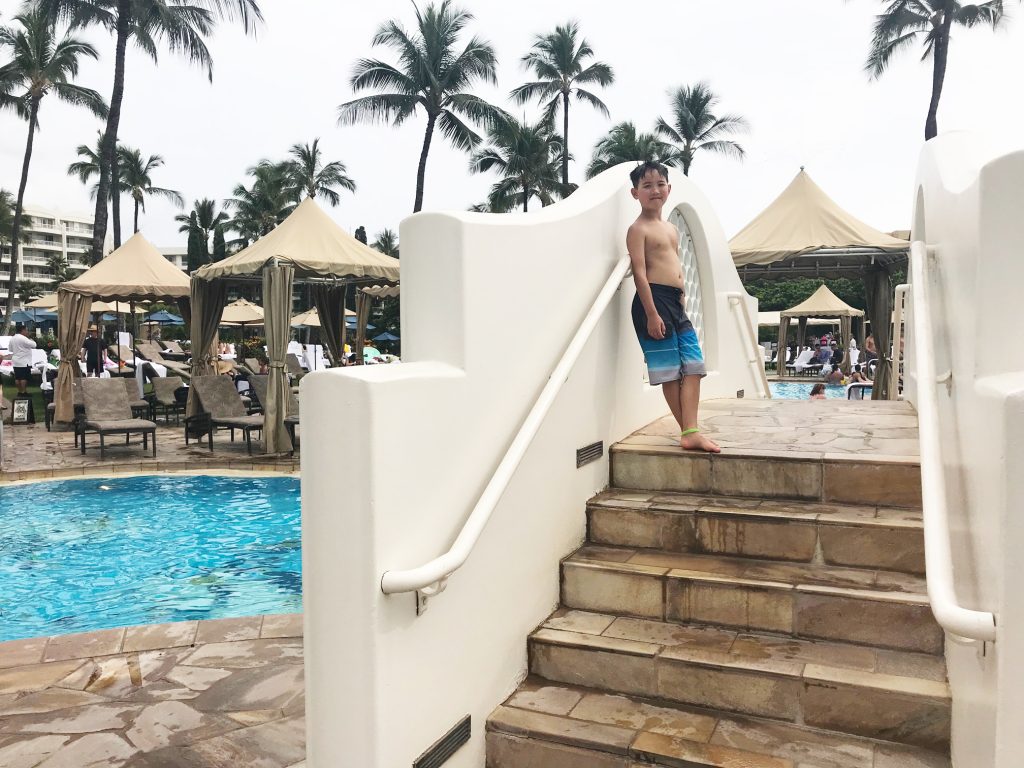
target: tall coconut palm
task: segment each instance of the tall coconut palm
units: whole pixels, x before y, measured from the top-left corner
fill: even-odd
[[[399,54],[399,66],[375,59],[361,59],[356,63],[350,83],[355,92],[371,89],[383,91],[346,102],[338,107],[338,120],[340,124],[389,120],[398,127],[421,109],[426,113],[427,123],[417,169],[414,213],[422,209],[427,158],[436,126],[451,144],[462,151],[471,151],[482,139],[463,119],[489,127],[506,115],[501,109],[466,91],[478,81],[496,84],[496,55],[490,43],[474,36],[459,50],[456,45],[460,34],[474,17],[469,13],[453,6],[449,0],[443,0],[438,4],[430,3],[422,13],[415,5],[417,27],[415,33],[408,33],[396,19],[384,23],[373,37],[372,44],[390,47]]]
[[[630,122],[623,122],[612,127],[607,135],[596,144],[591,162],[587,168],[587,178],[591,178],[608,169],[625,162],[636,162],[653,161],[668,165],[676,165],[680,163],[679,151],[652,133],[638,133],[635,125]]]
[[[119,166],[125,191],[132,197],[134,204],[134,232],[139,232],[139,212],[145,210],[146,197],[158,196],[168,200],[178,208],[184,208],[184,198],[178,191],[154,186],[150,175],[153,170],[164,165],[164,159],[159,155],[152,155],[144,159],[140,150],[123,146],[119,154]]]
[[[254,31],[256,24],[262,21],[262,14],[255,0],[36,0],[40,8],[54,18],[67,18],[76,26],[99,25],[113,33],[115,40],[114,74],[110,108],[104,133],[92,246],[94,260],[100,257],[107,229],[106,199],[111,185],[112,171],[117,165],[115,146],[118,133],[124,93],[127,45],[131,40],[155,61],[158,57],[158,47],[161,42],[173,53],[178,53],[206,69],[212,82],[212,58],[204,40],[213,32],[218,19],[238,20],[246,33]]]
[[[323,163],[323,154],[319,148],[319,138],[315,138],[311,144],[296,144],[292,146],[286,164],[293,184],[304,194],[309,197],[322,197],[333,207],[339,204],[340,196],[334,188],[339,187],[352,192],[356,191],[356,183],[347,174],[347,167],[339,161]]]
[[[235,212],[228,226],[240,236],[235,243],[245,246],[269,233],[294,210],[297,202],[295,188],[291,185],[288,168],[285,164],[264,161],[247,171],[254,178],[249,188],[239,183],[232,191],[234,197],[225,201],[226,206]]]
[[[384,254],[395,258],[399,258],[400,252],[398,236],[396,232],[389,228],[385,228],[377,234],[371,247]]]
[[[873,80],[879,78],[887,68],[894,54],[918,41],[924,41],[923,58],[933,58],[932,89],[925,127],[925,140],[930,140],[938,134],[937,114],[946,72],[952,26],[957,25],[969,28],[981,25],[997,28],[1004,18],[1004,0],[993,0],[981,3],[963,3],[956,0],[888,0],[885,10],[876,17],[871,48],[865,68]]]
[[[553,131],[550,121],[543,120],[533,125],[510,118],[491,129],[488,135],[488,146],[474,153],[470,162],[470,170],[477,173],[495,170],[503,176],[491,189],[489,200],[492,209],[502,209],[512,200],[522,204],[525,213],[531,198],[537,198],[543,206],[549,204],[567,191],[559,176],[559,160],[564,155],[561,139]]]
[[[80,159],[70,164],[67,169],[68,175],[77,176],[83,184],[88,184],[91,180],[95,179],[90,190],[90,198],[95,201],[99,186],[98,181],[100,173],[103,138],[102,132],[97,132],[96,148],[92,148],[86,145],[79,145],[76,149],[76,153]],[[109,195],[112,206],[119,202],[119,197],[125,190],[120,167],[117,163],[113,171],[118,177],[111,179]],[[114,243],[120,243],[121,239],[120,217],[118,212],[114,217]],[[115,148],[119,154],[123,147],[119,142]],[[90,263],[95,263],[91,252],[87,257]]]
[[[210,262],[210,252],[209,247],[210,239],[219,225],[225,224],[230,219],[225,211],[218,211],[216,202],[207,198],[195,200],[190,214],[180,214],[175,216],[175,221],[180,222],[179,232],[192,234],[195,229],[201,246],[200,251],[204,254],[202,263]]]
[[[684,175],[688,174],[696,153],[701,150],[727,155],[740,159],[744,157],[745,151],[737,142],[725,138],[728,134],[746,131],[748,127],[746,120],[740,116],[731,114],[716,116],[713,111],[719,100],[706,83],[701,82],[691,86],[683,86],[670,93],[672,116],[671,123],[660,116],[656,124],[656,134],[674,145],[680,153],[677,164],[681,165]]]
[[[0,49],[11,48],[11,60],[0,67],[0,81],[9,85],[14,99],[5,99],[5,103],[12,105],[20,116],[28,120],[29,126],[12,228],[12,243],[20,243],[24,197],[27,184],[35,134],[39,127],[39,113],[44,98],[50,93],[63,102],[89,109],[95,116],[106,116],[107,109],[102,97],[95,91],[74,84],[72,80],[78,73],[82,58],[98,58],[97,52],[91,45],[68,35],[58,38],[54,25],[48,17],[35,7],[29,6],[27,10],[14,17],[21,28],[0,28]],[[19,256],[18,249],[15,245],[12,249],[10,277],[8,284],[7,307],[11,309],[16,290]]]
[[[537,81],[524,84],[513,90],[510,95],[521,105],[535,98],[546,100],[545,115],[551,122],[560,109],[563,120],[561,165],[562,183],[568,186],[569,139],[569,112],[570,96],[574,95],[578,101],[589,103],[607,117],[609,113],[606,105],[594,94],[579,86],[584,85],[608,86],[615,80],[611,66],[601,62],[593,62],[584,66],[586,61],[595,55],[586,39],[579,39],[579,25],[575,20],[563,26],[556,26],[554,33],[537,36],[530,52],[523,56],[522,61],[537,77]]]

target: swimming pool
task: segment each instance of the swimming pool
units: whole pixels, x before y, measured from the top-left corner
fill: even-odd
[[[301,611],[301,545],[299,479],[292,477],[241,477],[164,475],[152,476],[43,482],[0,488],[0,641],[132,625]]]
[[[812,381],[808,382],[768,382],[773,398],[778,399],[791,399],[804,400],[809,399],[811,388],[818,382]],[[826,385],[826,399],[847,399],[846,387],[842,385]],[[865,391],[865,397],[870,397],[870,389]]]

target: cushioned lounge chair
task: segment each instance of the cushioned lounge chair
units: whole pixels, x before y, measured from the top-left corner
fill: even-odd
[[[103,457],[105,446],[104,436],[111,434],[125,434],[127,444],[131,434],[143,434],[143,450],[147,448],[150,434],[153,442],[152,455],[156,457],[156,424],[151,421],[134,418],[127,392],[123,383],[116,379],[85,378],[80,381],[85,410],[83,427],[81,433],[81,451],[84,455],[86,448],[85,439],[87,432],[97,432],[100,438],[100,456]]]
[[[117,362],[124,364],[121,370],[129,375],[134,373],[134,356],[131,349],[123,345],[109,345],[107,348],[109,358]]]
[[[209,449],[213,452],[213,433],[218,428],[230,429],[232,442],[236,428],[242,430],[246,440],[248,453],[252,454],[251,431],[256,430],[262,432],[264,419],[261,414],[247,414],[243,399],[236,390],[232,381],[225,376],[208,375],[196,377],[191,384],[203,412],[185,420],[185,432],[186,446],[190,437],[200,437],[204,434],[208,435]]]
[[[120,380],[125,388],[133,414],[134,417],[140,417],[148,415],[151,410],[151,405],[149,401],[139,397],[137,380],[133,377],[117,377],[116,380]]]
[[[158,411],[162,411],[166,422],[169,423],[170,414],[174,414],[176,424],[180,424],[180,414],[184,413],[185,404],[178,399],[176,392],[185,385],[181,377],[169,376],[162,378],[153,379],[153,392],[150,399],[151,417],[154,421]]]
[[[190,378],[190,366],[183,363],[164,358],[159,347],[153,342],[136,341],[136,348],[140,355],[145,359],[163,366],[175,374],[187,380]]]
[[[81,378],[72,379],[72,392],[75,415],[75,444],[77,447],[79,434],[78,429],[78,422],[81,416],[84,412],[84,403],[80,386]],[[45,416],[45,424],[47,431],[51,431],[51,426],[55,418],[55,402],[52,401],[47,404]]]
[[[189,358],[188,352],[181,348],[179,343],[174,341],[161,341],[160,344],[163,348],[161,355],[175,361],[182,362]]]
[[[293,448],[296,444],[295,431],[299,423],[299,399],[289,388],[285,420],[285,426],[290,436]],[[250,377],[250,384],[262,409],[265,405],[268,392],[268,386],[269,376],[264,374]]]

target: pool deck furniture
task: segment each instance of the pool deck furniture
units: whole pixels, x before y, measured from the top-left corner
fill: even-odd
[[[140,418],[149,415],[151,411],[151,405],[150,401],[139,397],[137,380],[133,377],[114,377],[122,383],[125,389],[134,418]]]
[[[184,386],[183,378],[176,376],[161,377],[153,380],[153,391],[149,402],[151,419],[155,421],[158,411],[162,411],[165,422],[169,423],[170,414],[174,415],[176,425],[180,423],[180,415],[184,413],[185,404],[178,399],[176,394],[177,390]]]
[[[251,434],[253,430],[262,432],[264,420],[263,414],[248,414],[246,406],[230,378],[220,375],[197,376],[191,383],[203,412],[185,419],[185,436],[187,445],[190,437],[208,436],[209,450],[213,452],[213,434],[218,429],[229,429],[233,443],[235,429],[241,429],[245,438],[248,452],[252,454]]]
[[[161,353],[164,358],[179,362],[184,362],[189,358],[189,354],[185,350],[181,348],[179,343],[175,341],[160,341],[163,348]]]
[[[299,423],[299,400],[294,392],[288,390],[289,397],[286,410],[285,425],[293,446],[293,453],[296,443],[296,428]],[[249,381],[262,410],[265,404],[268,393],[268,374],[250,376]]]
[[[156,424],[151,421],[134,418],[132,409],[124,383],[115,379],[86,378],[81,381],[81,385],[85,410],[81,431],[81,451],[84,455],[86,448],[86,433],[91,432],[99,433],[100,455],[102,459],[105,448],[105,436],[113,434],[124,434],[127,442],[132,434],[141,434],[143,438],[143,449],[147,449],[150,436],[152,440],[152,455],[156,457]]]
[[[136,348],[142,358],[166,367],[170,371],[186,380],[190,378],[190,367],[184,363],[166,359],[163,355],[161,350],[154,342],[136,341]]]

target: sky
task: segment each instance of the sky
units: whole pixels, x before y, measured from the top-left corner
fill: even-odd
[[[882,78],[871,82],[863,70],[874,15],[884,4],[879,0],[652,0],[617,5],[579,0],[461,0],[475,18],[467,30],[493,43],[499,59],[498,86],[477,85],[472,92],[532,120],[539,114],[539,105],[515,106],[506,96],[531,76],[519,63],[537,35],[575,18],[598,59],[614,68],[615,84],[596,91],[608,106],[610,117],[575,101],[570,108],[570,180],[581,183],[595,143],[616,123],[627,120],[648,131],[660,115],[669,116],[669,90],[705,80],[720,97],[719,111],[744,115],[751,129],[737,138],[747,152],[744,162],[705,153],[696,156],[690,175],[710,200],[730,237],[768,205],[803,167],[840,205],[883,232],[910,227],[912,185],[923,136],[931,79],[930,62],[921,62],[919,47],[901,54]],[[410,0],[340,3],[335,0],[259,0],[266,19],[255,38],[224,24],[208,42],[214,58],[214,78],[165,50],[156,64],[135,49],[129,51],[120,141],[166,160],[152,175],[155,184],[182,192],[188,202],[205,196],[223,201],[257,161],[284,159],[291,145],[319,138],[328,160],[341,160],[359,187],[328,212],[348,232],[363,224],[371,237],[386,227],[394,229],[412,212],[417,162],[426,122],[422,115],[395,129],[388,124],[338,126],[337,106],[355,96],[349,84],[355,60],[367,56],[397,61],[389,49],[370,46],[379,24],[393,18],[412,28],[415,21]],[[1007,3],[1011,17],[1000,30],[958,30],[954,36],[939,119],[939,130],[985,131],[1007,145],[1024,146],[1024,4]],[[84,110],[66,106],[50,97],[43,102],[26,197],[27,203],[70,212],[93,212],[87,188],[65,172],[79,144],[94,145],[101,123]],[[424,210],[463,210],[485,199],[494,176],[469,173],[467,156],[434,137],[427,168]],[[17,190],[28,125],[9,112],[0,114],[0,187]],[[185,246],[172,204],[153,199],[141,220],[142,233],[157,246]],[[113,71],[113,38],[100,30],[80,33],[100,50],[100,60],[84,64],[78,82],[109,97]],[[0,23],[9,23],[21,1],[0,0]],[[123,228],[130,235],[131,203],[122,203]]]

